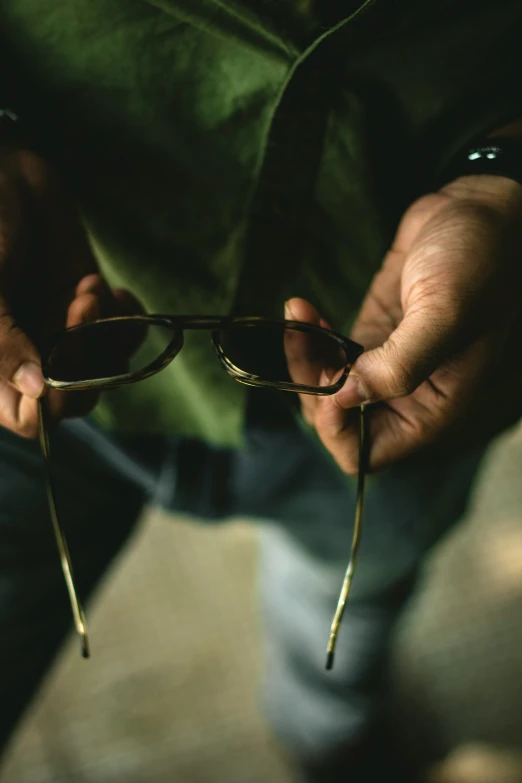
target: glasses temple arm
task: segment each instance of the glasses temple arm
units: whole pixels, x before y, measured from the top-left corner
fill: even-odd
[[[46,485],[49,507],[53,529],[60,557],[61,565],[66,584],[76,629],[81,641],[81,651],[84,658],[90,658],[90,648],[84,612],[75,588],[72,564],[66,540],[59,521],[57,510],[50,469],[50,448],[46,418],[45,398],[40,398],[38,402],[39,426],[39,438],[44,460]]]
[[[326,669],[330,671],[333,667],[337,637],[344,612],[356,566],[361,539],[364,507],[365,483],[367,469],[368,441],[365,405],[361,405],[360,409],[359,422],[359,450],[357,492],[354,527],[350,557],[337,606],[331,627],[327,648]]]

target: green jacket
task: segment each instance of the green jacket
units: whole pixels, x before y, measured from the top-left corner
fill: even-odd
[[[522,113],[522,6],[519,0],[377,0],[363,4],[317,0],[308,14],[299,0],[153,0],[3,0],[1,15],[1,70],[6,99],[30,127],[34,145],[57,165],[78,200],[95,252],[111,284],[132,288],[150,312],[282,315],[283,300],[295,294],[308,297],[337,329],[346,333],[401,215],[414,198],[429,190],[435,175],[451,155],[477,135]],[[106,395],[97,412],[102,421],[121,430],[189,433],[220,444],[240,442],[244,389],[222,372],[205,333],[189,333],[182,354],[157,377]]]

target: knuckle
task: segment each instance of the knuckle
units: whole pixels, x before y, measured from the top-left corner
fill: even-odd
[[[411,308],[410,313],[415,315],[419,320],[425,322],[427,332],[435,336],[442,333],[455,331],[467,313],[469,299],[474,293],[476,286],[474,281],[469,281],[465,287],[461,282],[457,290],[450,283],[435,281],[424,281],[422,285],[415,289],[415,305]]]
[[[384,363],[384,387],[388,396],[392,398],[404,397],[410,394],[414,391],[418,384],[413,372],[398,356],[392,356]]]
[[[419,444],[426,443],[431,436],[432,435],[434,422],[432,417],[424,415],[425,416],[418,416],[408,422],[409,433],[408,434],[410,442],[415,446]]]

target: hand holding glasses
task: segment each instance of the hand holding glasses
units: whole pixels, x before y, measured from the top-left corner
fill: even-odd
[[[228,374],[237,381],[247,385],[315,395],[333,395],[342,387],[351,367],[362,351],[362,347],[338,333],[316,325],[296,321],[212,316],[137,315],[102,319],[64,330],[50,339],[42,349],[43,373],[48,387],[65,391],[102,390],[137,382],[158,373],[174,359],[183,347],[184,331],[188,329],[208,330],[218,359]],[[89,645],[84,613],[76,591],[70,555],[58,515],[50,468],[50,449],[45,398],[39,398],[40,441],[45,460],[49,507],[76,628],[81,640],[83,657],[89,657]],[[327,668],[332,669],[337,636],[355,568],[361,533],[367,453],[367,443],[364,408],[360,408],[359,468],[355,520],[350,559],[330,634],[327,650]]]

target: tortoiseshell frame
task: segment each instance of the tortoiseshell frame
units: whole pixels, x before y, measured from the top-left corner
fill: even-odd
[[[234,317],[187,315],[156,315],[123,316],[98,320],[63,330],[46,340],[41,350],[43,374],[48,387],[64,391],[101,390],[114,388],[143,380],[161,371],[174,359],[183,347],[183,333],[185,329],[210,330],[213,345],[218,359],[227,373],[237,381],[246,385],[321,396],[334,394],[341,389],[354,362],[363,351],[362,347],[339,333],[311,324],[289,320],[271,320],[260,317]],[[340,377],[332,385],[319,387],[293,383],[268,381],[238,368],[227,356],[220,343],[220,332],[226,329],[251,327],[259,329],[277,326],[304,332],[325,333],[339,344],[346,354],[346,364]],[[73,332],[88,329],[93,324],[128,321],[173,328],[173,338],[161,355],[147,366],[137,371],[109,377],[82,381],[60,381],[52,378],[49,360],[53,348],[65,337]],[[46,480],[50,512],[76,628],[81,640],[82,656],[89,657],[89,645],[83,609],[75,588],[72,565],[66,541],[58,516],[50,468],[50,453],[45,398],[39,398],[39,431],[41,447],[45,462]],[[327,668],[332,668],[335,643],[354,568],[360,537],[365,467],[362,463],[362,455],[366,453],[364,438],[364,412],[361,407],[361,441],[357,506],[351,557],[338,608],[332,626],[327,653]]]

